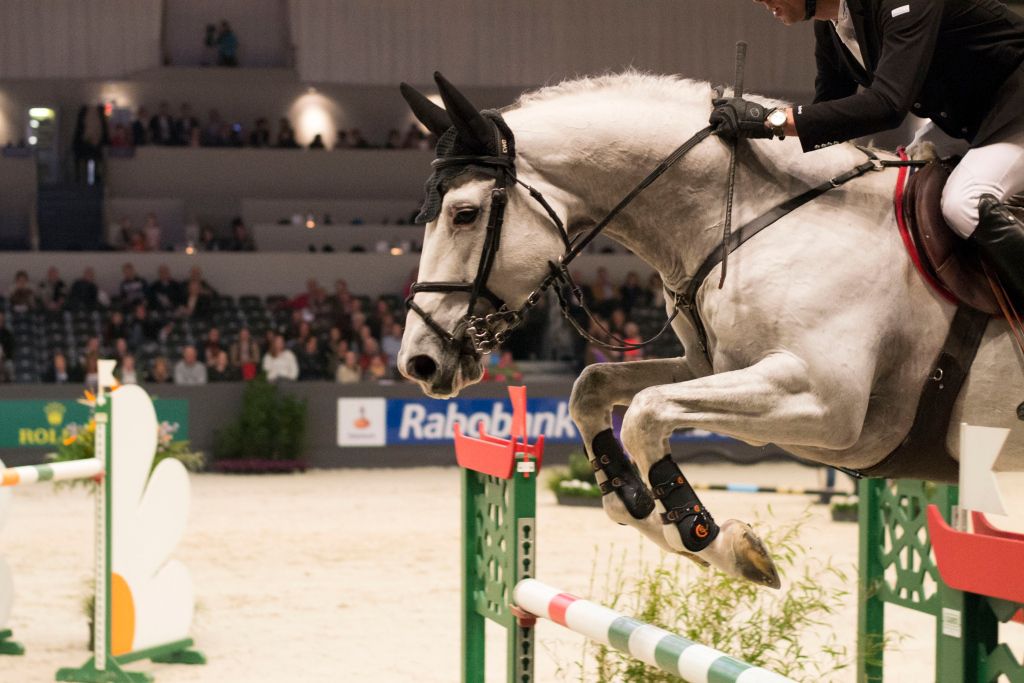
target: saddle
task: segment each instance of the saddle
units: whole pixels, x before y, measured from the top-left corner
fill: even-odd
[[[957,160],[932,161],[912,175],[907,183],[902,202],[903,217],[911,234],[921,264],[931,278],[933,286],[937,283],[941,293],[969,307],[992,316],[1002,316],[999,305],[990,285],[977,250],[971,242],[963,239],[949,227],[944,218],[940,206],[942,191]]]

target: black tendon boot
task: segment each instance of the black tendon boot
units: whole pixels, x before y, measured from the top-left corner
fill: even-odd
[[[634,519],[644,519],[654,511],[654,502],[649,491],[642,481],[634,463],[628,459],[611,429],[607,429],[596,435],[592,441],[593,469],[604,473],[608,479],[599,486],[604,496],[614,491]]]
[[[992,266],[1018,313],[1024,314],[1024,225],[1010,209],[993,195],[983,194],[979,202],[979,224],[970,239],[980,250],[988,263]]]
[[[667,511],[662,516],[663,523],[676,525],[686,550],[696,552],[704,549],[718,536],[719,528],[669,454],[650,467],[649,478],[654,496],[663,503]]]

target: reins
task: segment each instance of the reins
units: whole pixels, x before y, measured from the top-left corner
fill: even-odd
[[[453,168],[481,167],[495,176],[482,253],[473,282],[414,282],[405,303],[441,340],[444,347],[461,355],[488,354],[500,346],[512,331],[521,325],[527,313],[537,305],[545,292],[553,287],[563,316],[585,340],[614,351],[633,351],[647,346],[659,339],[672,325],[682,310],[686,312],[697,335],[701,351],[709,361],[707,333],[695,304],[699,289],[715,266],[722,265],[720,287],[724,284],[729,254],[752,237],[791,212],[827,192],[871,171],[896,166],[921,165],[925,162],[881,160],[868,149],[859,148],[869,157],[868,161],[770,209],[735,231],[731,229],[738,150],[737,140],[732,141],[722,241],[707,257],[681,293],[664,288],[672,296],[673,310],[660,330],[650,338],[634,343],[618,338],[603,325],[590,309],[581,289],[569,272],[569,265],[642,193],[698,145],[717,131],[710,125],[698,131],[667,156],[591,228],[575,238],[570,237],[562,220],[540,192],[516,176],[513,134],[497,111],[482,112],[490,120],[493,136],[490,154],[454,154],[437,158],[431,163],[436,171]],[[518,309],[512,309],[486,285],[500,246],[509,186],[522,185],[557,229],[566,251],[554,262],[549,262],[549,272]],[[419,292],[450,293],[467,292],[469,299],[466,313],[451,332],[446,330],[413,299]],[[589,320],[615,344],[597,338],[574,317],[566,289],[572,294]],[[738,45],[735,93],[742,93],[744,45]],[[482,298],[487,299],[494,311],[485,315],[476,314],[476,304]]]

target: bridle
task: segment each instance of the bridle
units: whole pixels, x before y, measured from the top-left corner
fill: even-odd
[[[627,343],[611,335],[587,307],[582,292],[569,273],[568,266],[633,200],[695,147],[716,132],[711,126],[701,129],[665,158],[592,228],[571,239],[562,221],[540,192],[516,177],[513,149],[505,135],[511,136],[511,131],[503,125],[495,127],[500,153],[496,155],[464,155],[440,157],[432,162],[435,170],[456,167],[480,167],[495,175],[495,185],[491,192],[491,204],[481,258],[473,282],[414,282],[406,301],[407,308],[415,312],[440,339],[445,351],[461,355],[489,354],[502,345],[510,333],[522,324],[528,311],[537,305],[545,292],[553,286],[563,316],[585,340],[612,350],[634,350],[651,344],[667,331],[681,311],[685,311],[696,334],[699,349],[710,363],[707,333],[696,306],[698,291],[712,270],[719,264],[723,264],[729,253],[786,215],[823,194],[871,171],[881,171],[891,167],[919,165],[925,162],[880,160],[871,150],[860,148],[867,157],[867,161],[769,209],[734,231],[730,231],[733,173],[729,174],[729,204],[726,210],[725,229],[722,242],[706,257],[683,292],[664,291],[672,294],[673,310],[661,329],[649,339],[636,343]],[[561,237],[566,251],[554,262],[549,262],[549,272],[518,309],[512,309],[488,287],[487,282],[499,248],[509,187],[521,184],[546,213]],[[419,292],[466,292],[470,295],[467,310],[451,332],[447,331],[413,300]],[[573,316],[566,288],[570,291],[588,317],[619,344],[613,345],[595,337]],[[494,308],[490,314],[478,315],[474,310],[482,297]],[[500,113],[489,111],[484,113],[492,119],[501,120]]]
[[[571,305],[562,287],[567,287],[592,320],[596,319],[586,306],[582,293],[568,271],[569,264],[645,189],[699,143],[711,135],[714,129],[709,126],[697,132],[668,156],[592,228],[572,239],[561,220],[540,191],[520,180],[516,174],[513,146],[507,137],[512,134],[506,125],[495,125],[499,153],[495,155],[464,155],[440,157],[431,162],[435,171],[456,167],[481,167],[495,175],[495,184],[490,193],[491,202],[482,253],[474,280],[470,282],[414,282],[406,301],[407,309],[416,313],[431,331],[439,337],[445,350],[464,355],[489,354],[502,345],[511,332],[523,324],[527,312],[538,304],[545,292],[554,285],[562,314],[585,339],[613,350],[633,350],[650,344],[667,331],[682,307],[681,296],[676,294],[674,311],[658,333],[644,342],[610,345],[594,337],[571,314]],[[511,309],[487,284],[500,245],[509,187],[520,184],[545,212],[557,230],[565,249],[556,262],[549,262],[549,273],[517,309]],[[434,318],[414,301],[415,294],[422,292],[447,293],[464,292],[469,294],[468,309],[452,331],[445,330]],[[493,308],[493,313],[476,315],[477,305],[483,297]],[[491,119],[502,120],[498,111],[483,112]]]

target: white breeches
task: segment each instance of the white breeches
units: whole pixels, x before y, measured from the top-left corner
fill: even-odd
[[[941,203],[942,212],[949,225],[963,238],[969,238],[977,226],[979,218],[978,202],[982,194],[990,194],[1004,201],[1024,191],[1024,124],[1009,126],[1005,131],[996,135],[985,145],[970,149],[952,173],[943,191]]]

